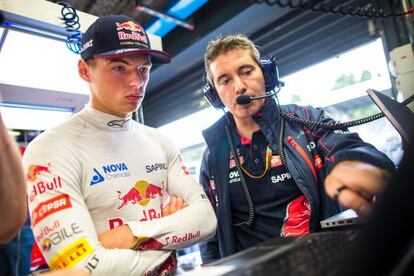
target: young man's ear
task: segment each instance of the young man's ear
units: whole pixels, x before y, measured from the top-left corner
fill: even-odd
[[[91,66],[87,64],[85,60],[81,59],[78,62],[78,72],[80,77],[84,80],[88,82],[91,82],[90,72],[91,68]]]

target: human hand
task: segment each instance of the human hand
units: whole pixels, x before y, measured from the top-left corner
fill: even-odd
[[[128,225],[123,225],[118,227],[114,228],[109,231],[98,234],[98,238],[101,243],[105,248],[110,249],[116,249],[114,248],[123,249],[129,249],[134,245],[136,241],[136,237],[134,237]]]
[[[325,189],[328,195],[345,207],[350,208],[355,210],[361,218],[366,219],[372,210],[374,196],[379,195],[384,190],[386,181],[389,177],[389,173],[386,171],[370,164],[358,161],[341,161],[334,167],[325,180]]]
[[[179,196],[172,195],[168,204],[167,204],[163,207],[161,213],[163,218],[164,217],[170,215],[188,206],[188,203],[184,201],[184,199]]]

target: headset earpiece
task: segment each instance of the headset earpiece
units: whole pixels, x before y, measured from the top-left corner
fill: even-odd
[[[274,56],[267,56],[263,58],[262,57],[261,61],[265,82],[265,88],[267,93],[272,92],[275,88],[279,88],[283,85],[279,78],[279,74],[278,69],[276,62],[276,60]]]
[[[277,68],[276,60],[274,56],[267,56],[261,59],[262,70],[264,75],[266,92],[268,93],[272,91],[276,88],[280,88],[283,84],[279,79],[278,66]],[[218,95],[217,91],[215,89],[209,82],[205,74],[204,74],[202,78],[203,84],[203,94],[206,99],[211,105],[217,109],[222,109],[225,107]]]
[[[210,84],[205,74],[204,74],[202,78],[203,82],[203,93],[205,98],[209,103],[212,106],[217,109],[222,109],[225,107],[220,98],[217,92],[214,87]]]

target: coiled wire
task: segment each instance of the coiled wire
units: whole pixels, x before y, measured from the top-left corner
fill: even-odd
[[[69,4],[61,1],[56,4],[58,4],[63,6],[61,10],[62,19],[66,27],[66,30],[68,33],[66,41],[66,45],[73,53],[77,54],[81,54],[82,42],[82,35],[78,28],[80,28],[79,17],[77,14],[75,9]]]
[[[382,18],[403,16],[409,14],[414,13],[414,7],[402,13],[385,14],[384,10],[382,9],[354,6],[350,5],[346,6],[336,6],[332,4],[320,3],[316,3],[312,0],[308,1],[304,0],[264,0],[250,0],[254,3],[259,4],[265,3],[270,6],[278,5],[280,8],[289,7],[293,9],[299,8],[303,10],[310,10],[318,12],[330,13],[343,16],[347,15],[352,16],[370,18]]]
[[[385,115],[381,112],[368,117],[352,121],[346,122],[339,122],[325,123],[316,121],[312,121],[297,117],[295,117],[291,114],[283,112],[282,111],[281,116],[282,116],[289,121],[297,123],[301,125],[309,127],[311,129],[319,128],[331,130],[337,130],[344,129],[355,126],[367,123],[383,117]]]

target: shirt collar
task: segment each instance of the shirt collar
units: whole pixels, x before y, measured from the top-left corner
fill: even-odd
[[[123,131],[127,130],[131,127],[132,121],[132,114],[125,118],[120,117],[106,113],[100,111],[93,107],[89,104],[85,104],[84,113],[88,120],[94,125],[102,129],[106,129],[112,131]]]

